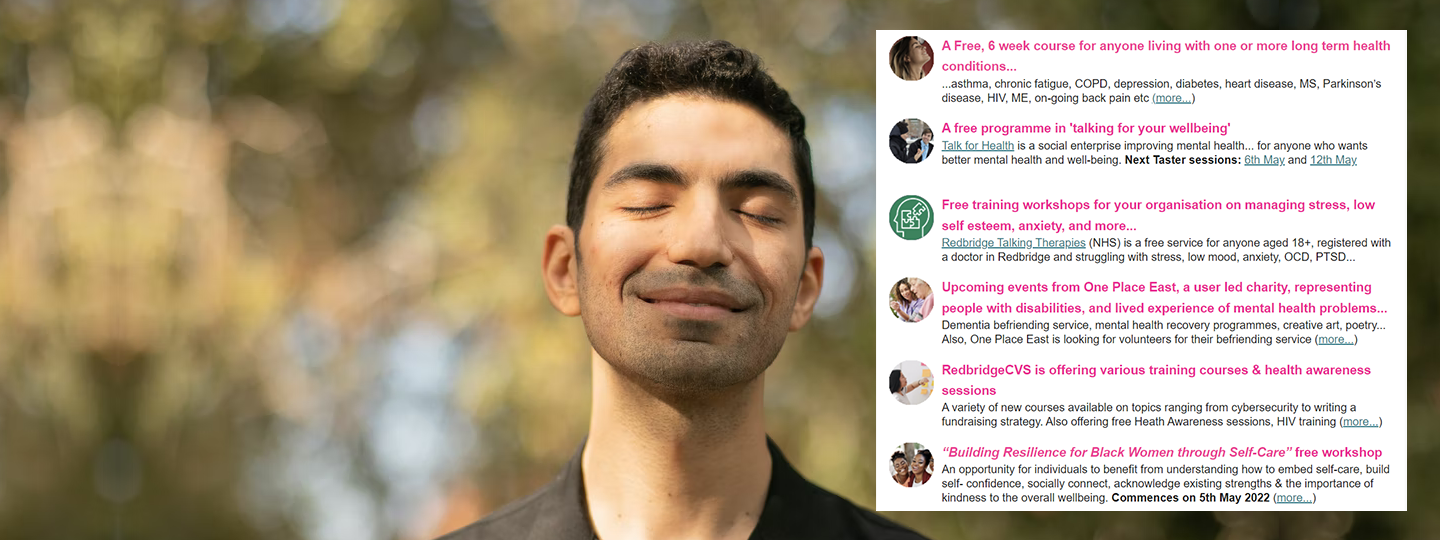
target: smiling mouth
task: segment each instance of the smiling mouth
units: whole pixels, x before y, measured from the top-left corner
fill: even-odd
[[[671,304],[682,305],[697,308],[710,308],[724,310],[734,313],[738,313],[745,310],[742,308],[729,308],[724,306],[699,302],[685,302],[661,300],[650,299],[641,297],[641,300],[649,304],[656,305],[666,305]]]
[[[640,300],[666,314],[679,319],[703,321],[713,321],[722,319],[747,310],[749,306],[727,293],[718,290],[678,288],[649,291],[636,295]]]
[[[672,301],[642,298],[649,305],[653,306],[665,314],[676,319],[695,321],[718,321],[732,316],[745,310],[740,308],[734,308],[702,302]]]

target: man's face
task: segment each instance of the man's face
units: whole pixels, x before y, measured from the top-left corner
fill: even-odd
[[[928,131],[924,133],[922,137],[924,141],[928,144],[932,142],[933,137],[933,133]]]
[[[673,394],[719,389],[755,379],[773,362],[789,330],[796,329],[809,317],[792,317],[807,262],[801,195],[788,137],[769,120],[749,106],[688,95],[673,95],[633,105],[618,117],[603,140],[603,155],[587,201],[586,212],[578,237],[577,284],[580,312],[592,345],[603,359],[634,381]]]

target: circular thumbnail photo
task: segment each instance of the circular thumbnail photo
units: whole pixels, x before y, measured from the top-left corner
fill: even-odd
[[[933,211],[931,206],[924,198],[914,195],[898,198],[889,211],[889,221],[895,234],[904,240],[919,240],[929,233],[933,225]]]
[[[919,443],[906,443],[896,448],[889,456],[889,469],[893,480],[900,485],[907,487],[918,487],[929,481],[935,469],[933,456],[929,450]]]
[[[928,124],[917,118],[903,119],[891,127],[888,137],[888,146],[893,156],[902,163],[919,163],[927,159],[934,152],[934,133]]]
[[[917,36],[905,36],[896,41],[891,48],[888,56],[889,66],[896,76],[903,80],[912,81],[918,81],[925,77],[931,70],[934,64],[933,51],[930,44],[922,38]]]
[[[911,360],[901,362],[894,367],[888,376],[888,389],[894,399],[903,405],[917,405],[927,400],[934,391],[935,382],[933,374],[929,367],[920,361]]]
[[[907,322],[918,322],[926,318],[931,312],[935,299],[933,291],[927,282],[917,277],[907,277],[899,280],[892,285],[888,294],[888,305],[892,314],[898,319]]]

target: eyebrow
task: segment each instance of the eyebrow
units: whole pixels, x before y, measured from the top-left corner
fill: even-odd
[[[731,173],[722,178],[719,184],[720,189],[724,190],[731,189],[752,189],[756,188],[765,189],[777,192],[785,196],[791,203],[795,203],[799,198],[795,188],[784,177],[777,173],[766,169],[749,169]]]
[[[778,173],[765,169],[747,169],[729,173],[722,177],[718,185],[721,190],[738,189],[766,189],[782,194],[792,203],[798,201],[799,195],[793,185]],[[640,180],[679,186],[688,186],[688,180],[679,170],[670,165],[646,162],[629,164],[614,173],[606,180],[603,189],[609,189],[631,181]]]
[[[605,183],[603,188],[608,189],[635,180],[644,180],[653,182],[683,186],[687,184],[686,179],[678,170],[671,166],[663,164],[642,162],[628,165],[613,173]]]

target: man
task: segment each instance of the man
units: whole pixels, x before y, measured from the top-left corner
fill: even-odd
[[[822,286],[824,257],[812,243],[815,196],[803,115],[750,52],[719,41],[641,46],[624,54],[598,88],[583,117],[572,162],[566,225],[552,227],[545,239],[542,272],[549,300],[562,313],[581,316],[592,347],[593,394],[589,436],[558,478],[540,491],[450,535],[451,540],[483,538],[585,539],[918,538],[915,534],[803,480],[768,439],[763,426],[763,372],[776,357],[787,334],[807,323]]]
[[[907,153],[910,157],[910,162],[919,163],[928,157],[933,147],[932,141],[933,137],[933,132],[929,127],[925,127],[920,138],[909,145]]]
[[[903,163],[909,163],[913,161],[907,156],[914,156],[913,152],[907,154],[906,152],[909,145],[905,138],[910,133],[910,128],[907,121],[902,120],[893,126],[888,137],[888,143],[891,151],[895,158]]]

